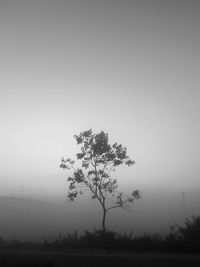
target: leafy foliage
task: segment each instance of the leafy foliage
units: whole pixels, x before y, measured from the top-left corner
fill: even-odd
[[[83,194],[85,189],[91,192],[92,199],[97,199],[101,205],[103,212],[103,217],[102,226],[105,231],[105,219],[107,211],[116,208],[128,208],[131,203],[135,200],[141,198],[140,194],[138,190],[133,191],[131,195],[127,196],[118,190],[118,182],[116,178],[115,179],[111,178],[111,172],[113,172],[117,166],[124,164],[128,166],[135,164],[135,161],[131,160],[127,154],[127,149],[120,144],[115,143],[111,146],[108,141],[108,134],[103,131],[99,133],[95,134],[91,130],[84,131],[79,134],[74,136],[78,145],[81,145],[81,152],[76,154],[76,158],[81,161],[81,168],[75,167],[75,161],[69,158],[62,158],[60,166],[62,169],[72,170],[72,176],[67,177],[69,184],[67,197],[72,201],[79,195]]]
[[[177,224],[170,226],[171,231],[169,235],[167,236],[165,240],[165,244],[167,247],[167,249],[176,250],[174,251],[182,252],[187,253],[185,252],[195,253],[195,252],[199,253],[200,251],[200,217],[198,216],[192,216],[190,219],[186,218],[185,220],[185,224],[184,226],[180,226]]]
[[[200,242],[200,217],[196,216],[192,216],[192,219],[188,219],[188,217],[185,221],[185,226],[181,227],[182,226],[177,226],[178,228],[177,232],[177,236],[184,240],[192,241],[197,240]]]

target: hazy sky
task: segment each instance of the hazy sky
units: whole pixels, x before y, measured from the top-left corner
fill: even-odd
[[[67,173],[59,168],[61,156],[73,156],[77,150],[73,135],[90,128],[96,131],[103,130],[108,133],[112,142],[117,141],[127,147],[129,154],[137,163],[133,168],[121,168],[116,174],[123,189],[127,186],[144,190],[174,190],[179,191],[200,190],[200,170],[199,166],[200,144],[199,140],[200,132],[200,90],[199,86],[200,72],[200,2],[191,0],[136,0],[82,0],[78,1],[50,0],[0,0],[0,121],[1,125],[0,144],[0,177],[1,181],[0,194],[19,194],[21,185],[24,185],[24,194],[65,194]]]

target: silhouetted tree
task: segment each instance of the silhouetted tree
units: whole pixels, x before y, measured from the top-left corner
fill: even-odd
[[[122,208],[126,209],[136,199],[142,198],[138,190],[133,191],[131,195],[127,196],[118,190],[118,184],[117,179],[112,179],[110,175],[118,165],[126,164],[127,166],[131,166],[136,163],[128,157],[126,148],[119,144],[115,143],[111,146],[108,142],[108,134],[103,131],[99,133],[95,134],[91,130],[84,131],[79,134],[74,136],[78,145],[82,145],[80,153],[76,154],[77,160],[81,160],[81,168],[75,167],[75,161],[69,158],[62,158],[60,168],[67,169],[73,171],[73,175],[68,177],[69,184],[67,197],[72,201],[80,194],[83,194],[84,189],[88,189],[91,193],[93,199],[97,199],[103,211],[102,224],[102,230],[106,232],[106,216],[109,211],[116,208]]]

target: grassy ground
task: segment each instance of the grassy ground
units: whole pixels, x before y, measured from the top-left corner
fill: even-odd
[[[172,228],[172,232],[164,239],[158,234],[146,234],[140,237],[134,237],[130,234],[119,235],[113,232],[104,232],[100,230],[96,230],[92,232],[85,231],[84,236],[79,237],[76,231],[66,236],[59,235],[58,239],[52,242],[45,240],[43,244],[38,244],[23,242],[16,240],[5,241],[0,238],[0,267],[65,267],[69,266],[78,267],[76,266],[99,267],[112,266],[116,267],[120,266],[153,267],[161,266],[162,267],[172,267],[185,266],[190,267],[200,266],[200,217],[193,217],[192,220],[186,220],[185,227]]]

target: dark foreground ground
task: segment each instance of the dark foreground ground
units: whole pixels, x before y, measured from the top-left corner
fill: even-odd
[[[5,251],[0,251],[0,266],[3,267],[66,267],[70,266],[77,267],[91,266],[95,267],[102,266],[100,267],[111,266],[109,267],[116,266],[114,267],[121,266],[128,267],[132,266],[141,267],[149,267],[153,266],[170,267],[184,266],[193,267],[200,266],[200,255],[169,254],[149,253],[137,253],[137,254],[122,252],[124,253],[112,252],[112,253],[101,251],[97,251],[91,250],[82,252],[80,251],[63,252],[53,251],[39,251],[35,250],[19,251],[7,251],[3,250]]]

